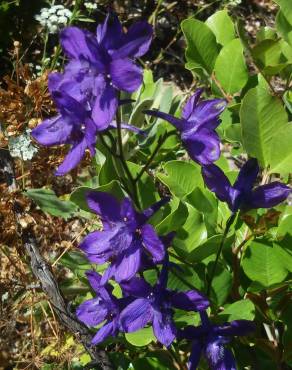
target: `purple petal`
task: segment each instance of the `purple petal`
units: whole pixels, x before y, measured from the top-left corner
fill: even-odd
[[[98,25],[96,32],[97,40],[100,45],[101,43],[103,47],[108,50],[115,49],[119,47],[121,43],[122,31],[122,26],[116,14],[112,12],[107,14],[106,18],[103,24]]]
[[[207,309],[209,306],[209,302],[207,298],[202,294],[196,291],[192,290],[184,292],[178,292],[172,295],[171,300],[172,303],[174,307],[184,310],[189,311],[199,311]]]
[[[203,89],[198,89],[187,101],[182,111],[182,118],[183,118],[188,121],[196,106],[197,105],[201,95],[203,91]]]
[[[67,173],[77,166],[84,156],[85,155],[85,151],[87,147],[87,144],[85,139],[84,139],[76,145],[73,145],[71,149],[60,166],[58,168],[55,173],[56,176],[61,176]]]
[[[112,54],[113,58],[140,57],[144,55],[148,50],[152,40],[153,29],[151,25],[145,21],[141,21],[133,24],[123,38],[123,45]]]
[[[86,200],[88,205],[91,210],[101,217],[101,219],[107,222],[111,222],[115,223],[116,222],[121,221],[120,212],[120,205],[115,197],[105,192],[95,191],[89,191],[86,195]]]
[[[120,314],[120,322],[122,327],[125,332],[133,332],[143,328],[147,325],[148,322],[152,321],[153,315],[152,308],[148,300],[143,298],[138,298],[127,306]]]
[[[136,277],[133,277],[131,280],[124,282],[121,283],[122,291],[128,295],[136,297],[141,297],[145,298],[151,294],[152,289],[151,285],[147,283],[144,279]]]
[[[118,282],[126,281],[129,280],[134,277],[138,270],[139,270],[141,262],[141,249],[139,243],[135,244],[133,243],[131,247],[126,250],[122,253],[115,264],[115,280]]]
[[[60,115],[53,118],[45,120],[35,128],[33,129],[31,134],[34,139],[40,144],[48,146],[67,143],[70,137],[73,127],[73,126],[70,120],[62,117]]]
[[[236,367],[234,359],[232,352],[228,349],[224,347],[225,346],[219,342],[221,341],[212,341],[207,344],[204,353],[205,351],[205,356],[208,362],[211,369],[218,370],[236,370]]]
[[[124,129],[128,130],[141,135],[143,136],[147,136],[147,135],[146,131],[136,127],[135,126],[124,123],[121,123],[121,128]],[[109,128],[117,128],[117,126],[116,122],[112,122],[109,126]]]
[[[240,171],[236,181],[235,182],[233,186],[236,189],[240,191],[247,192],[247,193],[251,191],[256,180],[259,170],[259,168],[258,163],[256,159],[249,159],[243,166]]]
[[[95,271],[91,270],[90,270],[86,272],[86,275],[91,286],[94,291],[98,293],[98,292],[100,288],[101,275]]]
[[[107,267],[107,268],[104,272],[101,279],[100,283],[101,285],[105,285],[108,281],[113,276],[115,272],[115,265],[112,264]]]
[[[78,59],[82,60],[83,59],[93,63],[96,68],[98,68],[99,72],[104,72],[104,65],[106,61],[104,58],[105,57],[103,53],[95,39],[94,35],[87,31],[80,29],[76,27],[66,27],[61,31],[60,38],[61,46],[65,53],[69,58]]]
[[[131,93],[137,90],[142,83],[143,79],[143,73],[142,69],[129,59],[116,59],[111,62],[110,67],[110,73],[113,84],[117,89]]]
[[[201,355],[202,350],[202,346],[199,341],[193,341],[192,346],[191,352],[188,363],[188,370],[196,370],[198,367]]]
[[[153,319],[153,331],[155,336],[160,343],[167,347],[171,344],[176,337],[177,330],[172,319],[172,317],[170,313],[155,311]]]
[[[167,121],[173,125],[173,126],[179,130],[182,130],[184,126],[184,120],[177,118],[167,113],[161,112],[157,110],[147,110],[143,111],[144,114],[159,118],[160,118]]]
[[[52,97],[58,109],[62,115],[70,117],[74,122],[75,124],[79,124],[84,123],[81,121],[84,121],[87,115],[87,113],[83,105],[65,92],[60,90],[56,91],[52,91]]]
[[[208,188],[210,191],[214,192],[219,200],[229,203],[230,201],[230,195],[229,195],[231,187],[230,183],[228,179],[220,168],[214,164],[209,164],[211,165],[203,166],[202,169],[202,174],[205,184]]]
[[[237,320],[221,325],[215,326],[213,330],[217,335],[230,337],[235,336],[243,336],[247,335],[256,330],[256,326],[254,322],[253,321],[245,320]]]
[[[101,86],[97,94],[94,105],[92,111],[92,117],[99,131],[106,129],[112,121],[116,113],[118,106],[118,102],[116,90],[109,84],[104,85],[106,86]]]
[[[201,130],[195,134],[191,137],[184,138],[182,134],[182,140],[185,147],[190,157],[201,165],[207,165],[212,163],[219,159],[220,155],[220,140],[216,132],[212,131],[205,130]]]
[[[188,121],[192,122],[193,125],[198,128],[203,126],[205,127],[208,122],[212,121],[217,120],[219,116],[223,111],[225,108],[227,104],[225,100],[219,99],[212,99],[214,100],[209,100],[203,101],[199,103],[195,106],[193,111],[190,116],[189,115]]]
[[[64,77],[65,76],[60,73],[54,72],[55,73],[50,73],[48,77],[48,88],[51,94],[54,91],[58,90],[63,80]]]
[[[77,307],[76,313],[78,320],[82,321],[84,323],[89,326],[95,326],[99,324],[103,321],[104,321],[108,313],[108,311],[105,307],[105,306],[101,304],[101,299],[99,298],[95,298],[93,299],[87,300]]]
[[[94,263],[101,264],[107,262],[113,254],[112,248],[110,243],[110,239],[114,236],[114,233],[110,231],[96,231],[88,234],[83,240],[79,246],[79,248],[85,252],[89,261]]]
[[[164,259],[165,253],[165,248],[163,244],[156,233],[155,229],[150,224],[146,224],[141,228],[142,239],[145,247],[152,256],[154,261],[156,262],[160,262]]]
[[[291,191],[289,187],[282,183],[278,182],[274,182],[272,183],[260,186],[253,191],[252,192],[245,205],[248,208],[270,208],[275,206],[287,199]]]
[[[94,345],[96,345],[104,341],[106,338],[115,334],[114,328],[114,324],[112,321],[108,323],[101,327],[93,338],[91,342]]]
[[[133,228],[136,224],[136,217],[137,213],[135,210],[132,202],[131,199],[127,198],[126,198],[122,201],[121,206],[120,217],[125,221],[123,222],[127,222],[127,223],[131,221],[134,222]]]

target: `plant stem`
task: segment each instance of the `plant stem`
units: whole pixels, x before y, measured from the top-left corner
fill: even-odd
[[[137,182],[147,170],[151,164],[154,158],[160,149],[167,139],[169,137],[176,134],[176,130],[174,130],[165,133],[159,137],[157,144],[153,152],[149,158],[144,166],[133,181]]]
[[[217,266],[223,247],[225,241],[229,231],[236,217],[237,213],[232,213],[228,220],[227,221],[223,235],[220,243],[219,248],[217,252],[216,258],[212,269],[210,278],[208,283],[207,292],[207,296],[209,296],[212,284],[213,279],[216,271]]]
[[[120,111],[118,108],[116,116],[117,130],[117,135],[119,151],[119,155],[118,157],[125,172],[132,186],[132,197],[137,207],[140,208],[140,204],[138,196],[136,183],[132,174],[129,168],[126,160],[124,155],[123,148],[122,137],[121,118]]]

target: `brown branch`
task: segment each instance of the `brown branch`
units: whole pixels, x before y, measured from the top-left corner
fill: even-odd
[[[25,213],[21,205],[16,201],[14,201],[14,209],[16,221],[18,229],[18,233],[22,241],[24,249],[30,260],[31,269],[35,277],[41,284],[42,290],[47,296],[49,301],[62,324],[81,342],[91,357],[95,369],[100,368],[104,370],[112,370],[113,368],[105,351],[91,345],[92,334],[88,328],[83,323],[79,322],[75,316],[71,311],[60,290],[57,282],[50,267],[41,254],[39,250],[37,241],[32,228],[25,220]],[[17,191],[17,185],[15,180],[13,160],[8,150],[0,149],[0,173],[5,177],[9,192]]]

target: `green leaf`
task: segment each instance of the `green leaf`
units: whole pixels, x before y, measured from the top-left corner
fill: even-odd
[[[153,332],[152,327],[147,327],[132,333],[126,333],[125,336],[127,341],[131,344],[135,346],[140,347],[145,346],[149,344],[153,341],[156,341],[156,337],[155,339]]]
[[[291,46],[292,46],[292,24],[289,23],[282,11],[280,11],[277,13],[276,20],[276,25],[277,29],[286,42]]]
[[[253,241],[247,248],[244,255],[242,262],[242,267],[245,273],[253,282],[260,283],[264,288],[268,288],[275,284],[279,283],[283,281],[287,275],[287,271],[277,252],[273,246],[267,242],[263,242]]]
[[[182,22],[181,27],[187,42],[186,57],[187,63],[186,68],[191,70],[198,69],[203,69],[210,74],[212,73],[214,66],[218,53],[218,47],[215,36],[208,26],[204,23],[198,20],[194,19],[187,19]]]
[[[212,281],[211,292],[211,298],[216,302],[217,306],[221,306],[226,300],[230,292],[232,285],[232,276],[230,272],[228,271],[219,263],[217,266],[216,271],[214,277]],[[208,274],[210,277],[210,274],[213,269],[214,262],[212,260],[212,262],[208,264]]]
[[[227,44],[236,37],[235,32],[234,25],[232,20],[228,14],[227,10],[222,10],[216,12],[207,19],[205,23],[206,23],[208,27],[212,30],[216,37],[217,42],[223,46]]]
[[[245,300],[240,300],[224,307],[224,311],[220,312],[219,317],[220,319],[220,315],[225,320],[223,321],[243,320],[253,320],[255,316],[255,307],[253,303],[248,299],[243,299]]]
[[[282,51],[281,46],[281,40],[276,40],[266,39],[261,42],[255,46],[252,50],[252,56],[262,69],[265,67],[270,66],[275,66],[281,63],[281,55]]]
[[[280,173],[281,175],[288,174],[292,172],[292,148],[291,144],[292,140],[292,123],[289,123],[273,136],[273,141],[271,150],[272,150],[270,161],[270,166],[269,173]]]
[[[198,212],[195,208],[188,204],[187,203],[188,212],[188,216],[186,221],[183,226],[179,229],[173,242],[175,249],[181,252],[181,254],[187,255],[191,252],[207,238],[207,232],[202,213]]]
[[[180,228],[182,224],[184,224],[188,215],[188,211],[186,205],[177,198],[175,197],[173,198],[172,198],[168,206],[170,209],[170,213],[161,221],[157,224],[156,225],[156,229],[158,233],[162,235],[170,232],[175,231]],[[167,208],[167,205],[164,207]]]
[[[66,219],[74,216],[77,211],[76,205],[70,201],[64,201],[59,199],[53,191],[49,189],[45,189],[41,188],[42,189],[30,189],[23,193],[34,201],[39,206],[41,210],[50,214],[51,215],[64,218]]]
[[[167,186],[172,194],[181,199],[182,199],[193,191],[196,186],[202,185],[202,180],[199,166],[189,162],[175,160],[167,162],[164,166],[164,172],[167,174],[158,173],[157,176],[159,180]]]
[[[142,101],[135,106],[129,119],[129,124],[133,125],[137,127],[141,127],[143,125],[145,118],[144,120],[144,115],[143,111],[151,108],[152,105],[154,101],[154,100],[149,98]]]
[[[280,7],[282,12],[286,18],[288,22],[292,25],[292,11],[291,0],[274,0]]]
[[[270,94],[266,85],[261,84],[254,88],[249,90],[243,99],[240,114],[240,118],[242,127],[243,147],[250,156],[257,158],[262,166],[267,167],[271,162],[273,154],[274,156],[275,135],[287,125],[287,114],[280,100]]]
[[[229,94],[233,94],[239,91],[244,87],[248,80],[248,74],[243,53],[243,47],[241,43],[240,39],[234,39],[222,48],[216,60],[214,71],[217,79],[220,83],[225,92]]]
[[[105,192],[109,193],[114,196],[118,199],[120,200],[124,198],[124,194],[119,184],[116,180],[114,180],[109,183],[96,188],[92,188],[84,186],[78,188],[74,191],[71,193],[70,200],[77,205],[83,210],[87,211],[88,212],[92,212],[88,206],[86,200],[86,193],[89,191],[98,191]]]

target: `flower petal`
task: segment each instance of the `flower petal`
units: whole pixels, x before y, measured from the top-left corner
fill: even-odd
[[[157,110],[146,110],[142,112],[147,115],[148,115],[168,121],[170,123],[176,128],[181,131],[183,129],[184,125],[184,120],[177,118],[167,113],[161,112]]]
[[[146,224],[141,228],[142,239],[145,247],[149,252],[152,256],[154,261],[156,262],[160,262],[164,259],[165,253],[165,248],[162,242],[159,238],[155,230],[152,225],[148,224]]]
[[[127,306],[120,314],[120,322],[122,327],[125,332],[133,332],[145,327],[148,322],[152,321],[153,315],[152,308],[148,300],[143,298],[138,298]]]
[[[141,297],[146,298],[151,293],[152,289],[151,285],[147,283],[144,279],[136,277],[133,277],[131,280],[127,281],[121,283],[122,291],[128,295],[136,297]]]
[[[129,29],[127,33],[123,37],[123,45],[112,54],[113,58],[118,58],[133,57],[137,58],[143,56],[148,50],[150,46],[152,39],[153,29],[151,25],[144,21],[134,23]]]
[[[101,327],[93,338],[91,342],[94,345],[96,345],[104,341],[106,338],[115,334],[114,331],[114,324],[111,320],[110,322]]]
[[[116,14],[110,11],[107,15],[105,20],[103,24],[98,25],[96,32],[97,40],[100,45],[101,43],[103,47],[108,50],[115,49],[119,47],[121,43],[122,33],[122,26]]]
[[[184,310],[189,311],[199,311],[207,309],[209,306],[209,302],[207,298],[202,294],[194,290],[189,290],[191,291],[182,292],[178,292],[172,295],[171,300],[172,303],[174,307]]]
[[[85,151],[87,147],[87,144],[85,139],[82,140],[82,141],[75,145],[73,145],[71,149],[60,166],[58,168],[55,173],[56,176],[61,176],[67,173],[77,166],[84,156],[85,155]]]
[[[250,208],[270,208],[275,206],[287,199],[291,191],[289,187],[282,183],[278,182],[272,182],[272,183],[260,186],[253,191],[248,199],[244,205],[245,207]]]
[[[236,189],[244,192],[249,193],[252,189],[256,180],[257,176],[259,172],[259,168],[258,163],[256,159],[252,158],[247,161],[243,166],[240,171],[236,181],[235,182],[233,186]]]
[[[218,341],[211,341],[206,345],[205,350],[205,356],[208,362],[211,369],[218,370],[236,370],[236,366],[232,352],[229,349],[225,348],[223,344],[222,344]]]
[[[230,201],[230,191],[231,187],[230,183],[228,179],[220,168],[214,164],[210,164],[202,167],[202,174],[204,181],[205,185],[207,186],[210,191],[214,192],[219,200],[229,203]]]
[[[201,165],[207,165],[212,163],[219,159],[220,155],[220,139],[215,131],[201,130],[195,134],[190,137],[184,138],[182,134],[182,140],[185,147],[190,157]]]
[[[213,330],[215,334],[222,336],[226,336],[230,337],[235,336],[243,336],[247,335],[256,330],[256,326],[254,322],[253,321],[245,320],[234,320],[234,321],[221,325],[215,326]]]
[[[116,59],[111,62],[110,67],[110,75],[112,79],[113,84],[117,89],[131,93],[137,90],[142,83],[143,79],[143,73],[142,69],[129,59]]]
[[[86,60],[94,64],[96,68],[98,68],[100,73],[104,71],[104,65],[106,61],[104,58],[105,57],[94,36],[94,35],[87,31],[79,29],[78,27],[74,27],[70,26],[65,28],[61,31],[60,38],[61,45],[63,50],[68,57],[74,59]]]
[[[210,100],[206,100],[199,103],[195,106],[193,111],[190,116],[189,115],[188,121],[192,122],[193,125],[198,128],[205,126],[211,121],[217,120],[219,116],[223,111],[225,108],[227,104],[225,100],[219,99],[214,99]]]
[[[63,117],[59,115],[53,118],[45,120],[35,128],[33,129],[31,134],[34,139],[40,144],[48,146],[67,143],[70,137],[73,127],[73,126],[70,120]]]
[[[130,223],[134,223],[133,227],[135,228],[136,222],[137,213],[134,208],[132,200],[127,197],[122,201],[121,206],[120,216],[125,222]]]
[[[107,268],[104,272],[101,279],[100,283],[101,285],[105,285],[108,281],[113,276],[115,272],[115,265],[112,264],[107,267]]]
[[[183,118],[188,121],[196,106],[197,105],[201,95],[203,91],[203,89],[198,89],[187,101],[182,111],[182,118]]]
[[[202,346],[199,341],[193,341],[192,343],[192,347],[190,356],[188,362],[188,370],[196,370],[198,367],[201,355],[202,350]]]
[[[118,282],[126,281],[129,280],[134,277],[138,270],[139,270],[141,262],[141,248],[139,244],[140,243],[132,243],[132,246],[124,251],[119,257],[116,263],[115,264],[115,280]]]
[[[164,312],[162,313],[158,311],[154,311],[153,324],[153,331],[155,336],[160,343],[167,347],[171,344],[176,337],[177,331],[170,312]]]
[[[120,205],[116,198],[110,194],[105,192],[95,191],[89,191],[86,195],[86,200],[88,205],[90,209],[102,218],[102,220],[109,222],[117,222],[121,220],[120,213]]]
[[[142,214],[140,214],[139,219],[140,223],[144,223],[155,213],[163,206],[170,201],[170,197],[165,197],[153,204],[142,212]]]
[[[94,104],[92,111],[92,118],[97,126],[99,132],[107,128],[112,121],[116,113],[118,106],[118,100],[116,91],[110,84],[106,84],[99,87]]]
[[[94,263],[101,264],[107,262],[113,254],[112,248],[110,240],[115,234],[110,231],[96,231],[88,234],[82,241],[78,247],[84,252],[85,252],[89,261]]]
[[[101,299],[99,298],[95,298],[93,299],[87,300],[77,307],[76,311],[77,319],[89,326],[95,326],[99,324],[103,321],[104,321],[108,313],[108,311],[105,306],[101,303]]]

